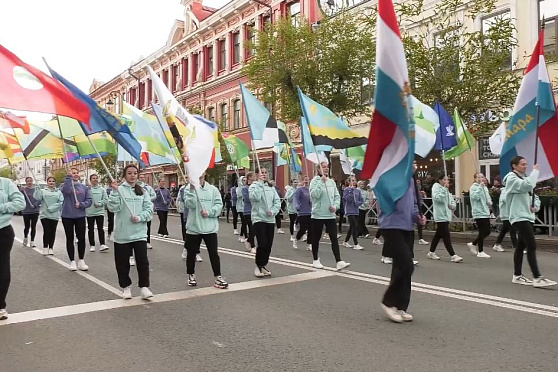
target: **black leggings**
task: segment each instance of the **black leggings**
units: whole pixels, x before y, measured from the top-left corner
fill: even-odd
[[[279,228],[280,230],[281,226],[282,215],[280,211],[275,217],[275,223],[278,230]]]
[[[344,214],[342,207],[339,211],[338,218],[339,216],[338,227],[338,232],[341,233],[342,233],[342,227],[344,215]]]
[[[108,235],[111,235],[114,230],[114,213],[111,212],[107,210],[108,229],[107,230]],[[148,234],[148,243],[149,241],[149,233]],[[150,222],[147,223],[150,225]],[[147,230],[149,231],[149,229]]]
[[[86,244],[85,242],[86,220],[85,216],[84,217],[74,219],[70,218],[62,218],[62,221],[64,228],[66,236],[66,245],[68,256],[70,261],[74,261],[75,256],[74,239],[74,231],[76,236],[78,240],[78,255],[79,259],[83,259],[85,254],[85,248]]]
[[[473,244],[478,246],[478,252],[483,252],[484,240],[486,237],[490,235],[490,219],[488,218],[482,218],[480,219],[475,219],[478,229],[478,233],[477,237],[473,242]]]
[[[378,228],[378,229],[375,235],[375,238],[378,239],[382,236],[382,229]]]
[[[201,242],[203,240],[208,252],[214,276],[221,276],[220,261],[218,253],[218,244],[217,233],[213,233],[211,234],[200,234],[196,235],[192,234],[186,234],[185,245],[187,252],[186,264],[187,270],[187,274],[195,274],[195,270],[196,254],[199,254]]]
[[[406,231],[394,229],[382,229],[384,240],[384,246],[388,250],[393,261],[390,284],[383,297],[382,302],[386,307],[395,307],[399,310],[407,311],[411,295],[411,279],[414,268],[412,257],[412,248],[414,241],[414,231]]]
[[[358,235],[361,236],[365,236],[369,234],[369,232],[366,226],[366,216],[369,210],[365,210],[359,209],[358,229]]]
[[[534,228],[532,223],[527,221],[522,221],[513,223],[513,228],[518,232],[518,243],[515,249],[514,256],[514,275],[522,275],[523,252],[525,248],[527,251],[527,259],[534,278],[539,278],[541,274],[538,267],[536,255],[536,243],[534,235]]]
[[[105,245],[105,237],[103,227],[104,229],[104,215],[88,217],[87,218],[88,234],[89,242],[90,246],[95,246],[95,223],[97,226],[98,236],[100,245]]]
[[[501,244],[506,234],[509,232],[512,243],[513,248],[516,248],[518,242],[517,238],[517,234],[515,230],[508,220],[504,220],[502,221],[503,225],[502,229],[499,234],[496,241],[496,244]]]
[[[233,229],[236,230],[237,230],[238,218],[238,214],[239,214],[236,208],[236,206],[232,206],[233,222]]]
[[[346,236],[345,241],[346,242],[348,242],[352,234],[353,239],[353,242],[356,246],[358,243],[358,216],[354,215],[348,215],[347,217],[349,224],[349,229]]]
[[[147,245],[146,241],[136,241],[133,242],[122,244],[114,242],[115,263],[120,287],[125,288],[132,284],[129,274],[130,270],[130,265],[129,258],[133,255],[135,256],[136,266],[139,280],[137,285],[140,287],[150,287],[149,268],[149,262],[147,254]]]
[[[163,235],[169,235],[168,228],[167,230],[167,225],[168,211],[157,211],[157,213],[159,220],[159,225],[158,234]]]
[[[290,223],[289,228],[291,237],[292,236],[294,235],[294,228],[297,221],[297,216],[294,212],[293,214],[289,214]]]
[[[304,234],[308,235],[307,236],[307,244],[311,244],[312,239],[311,226],[311,217],[310,215],[306,215],[302,216],[298,215],[297,218],[299,225],[299,229],[297,233],[296,238],[297,241],[301,239]]]
[[[36,227],[38,220],[39,217],[39,213],[34,213],[32,214],[25,214],[23,215],[24,223],[24,238],[28,238],[27,237],[29,233],[29,229],[31,232],[31,241],[34,241],[36,234]]]
[[[241,236],[247,239],[248,237],[246,225],[243,212],[238,212],[238,214],[241,224],[240,236]]]
[[[312,252],[314,260],[318,260],[319,243],[324,225],[325,227],[330,239],[332,249],[336,262],[342,261],[341,260],[338,240],[337,237],[337,230],[336,221],[333,217],[333,219],[311,219],[312,231],[313,231],[312,244]]]
[[[186,237],[186,225],[187,219],[184,218],[184,212],[181,212],[180,214],[181,228],[182,236],[182,240],[185,241]]]
[[[451,241],[449,226],[449,222],[437,222],[436,224],[437,226],[435,234],[432,240],[430,248],[430,252],[435,252],[440,239],[442,239],[444,243],[446,249],[451,256],[455,256],[455,252],[452,246]]]
[[[268,264],[274,239],[274,235],[275,227],[273,223],[259,222],[254,224],[253,228],[255,232],[258,243],[258,247],[256,251],[255,262],[258,268],[264,267]]]
[[[423,225],[419,224],[417,225],[418,235],[419,239],[423,240]]]
[[[254,228],[252,224],[251,215],[246,213],[243,217],[247,231],[247,239],[253,249],[255,246],[254,240],[255,234]]]
[[[43,218],[41,222],[43,229],[43,248],[48,248],[52,249],[53,248],[56,236],[56,232],[58,223],[58,220]]]
[[[11,248],[12,250],[15,234],[11,225],[0,229],[0,309],[6,309],[6,302],[5,302],[9,288],[11,280],[10,258]]]

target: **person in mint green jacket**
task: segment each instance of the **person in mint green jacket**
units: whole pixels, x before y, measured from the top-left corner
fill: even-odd
[[[138,178],[138,183],[146,193],[148,193],[150,197],[150,200],[154,203],[157,196],[156,195],[155,191],[152,186],[149,185],[146,181],[146,177],[144,173],[140,173],[140,174]],[[152,224],[151,220],[147,222],[147,246],[148,250],[153,248],[150,242],[151,222]]]
[[[329,162],[323,162],[316,167],[318,175],[310,181],[309,192],[312,204],[311,222],[312,240],[312,244],[313,266],[319,269],[323,268],[318,255],[319,249],[319,243],[324,225],[330,238],[332,250],[336,261],[336,269],[340,270],[351,265],[341,259],[337,234],[336,216],[335,213],[340,206],[340,195],[337,187],[334,181],[328,177],[329,171]]]
[[[105,207],[108,202],[108,197],[105,188],[99,185],[99,178],[97,174],[93,174],[89,176],[90,185],[89,189],[92,197],[92,203],[90,207],[86,209],[86,216],[88,228],[88,236],[90,247],[90,252],[95,252],[95,224],[97,225],[97,229],[100,246],[99,252],[107,251],[110,248],[105,244],[104,223],[104,215]]]
[[[524,157],[516,156],[510,161],[511,171],[504,178],[503,183],[506,189],[506,212],[513,227],[517,232],[519,240],[514,253],[514,274],[512,278],[512,283],[516,284],[529,285],[536,287],[546,287],[555,285],[558,283],[542,276],[539,270],[536,254],[536,241],[534,235],[535,212],[537,211],[537,205],[533,201],[534,197],[533,194],[539,175],[539,169],[537,164],[533,165],[533,172],[528,176],[526,176],[527,163]],[[526,247],[527,253],[527,259],[533,275],[533,281],[522,274],[523,251]]]
[[[298,181],[299,180],[295,179],[291,181],[291,185],[285,186],[285,199],[287,203],[287,211],[289,216],[290,222],[289,229],[291,237],[291,241],[295,240],[294,232],[295,223],[296,225],[297,214],[296,210],[294,206],[294,193],[298,185]]]
[[[6,299],[10,284],[11,279],[10,264],[10,253],[13,246],[15,235],[13,228],[11,224],[11,220],[13,213],[20,212],[25,208],[26,204],[23,194],[18,189],[16,185],[10,180],[6,178],[0,178],[0,320],[5,320],[8,316],[6,309]]]
[[[266,168],[256,169],[256,181],[251,184],[249,188],[249,197],[251,204],[251,219],[258,244],[256,251],[255,259],[256,267],[254,273],[256,277],[270,276],[271,272],[266,267],[269,261],[274,238],[275,226],[275,217],[279,211],[281,206],[281,201],[275,187],[271,186],[267,183],[267,172]]]
[[[51,176],[47,178],[47,188],[42,190],[38,188],[35,189],[34,198],[39,201],[41,201],[41,205],[39,217],[43,228],[43,255],[54,255],[53,248],[56,236],[56,232],[59,219],[61,215],[61,209],[64,201],[64,197],[60,190],[56,186],[55,178]]]
[[[472,211],[472,216],[476,223],[478,228],[478,234],[476,239],[472,243],[468,243],[468,246],[473,254],[480,258],[490,258],[490,256],[484,252],[484,239],[490,235],[490,208],[492,205],[492,201],[486,185],[487,180],[482,173],[478,172],[474,174],[475,180],[471,186],[469,191],[470,195],[470,200]]]
[[[496,240],[493,250],[499,252],[503,252],[505,251],[501,244],[506,234],[509,232],[512,243],[512,247],[514,250],[517,246],[517,234],[515,230],[511,225],[509,221],[508,213],[506,203],[506,199],[507,191],[505,187],[501,187],[500,191],[499,206],[499,217],[503,225],[501,230]]]
[[[229,285],[221,275],[220,259],[218,253],[218,243],[219,217],[223,208],[223,202],[219,190],[214,186],[205,181],[205,173],[203,173],[199,179],[199,183],[196,187],[192,179],[184,194],[184,207],[188,209],[188,219],[186,225],[186,232],[185,247],[187,251],[186,263],[189,286],[197,286],[197,281],[195,275],[195,268],[196,258],[200,251],[200,247],[202,240],[205,244],[209,255],[212,268],[215,279],[214,283],[214,287],[222,289],[226,289]]]
[[[124,168],[123,173],[124,182],[119,186],[118,181],[114,180],[111,184],[112,190],[109,197],[107,208],[115,214],[114,248],[115,262],[120,287],[124,290],[122,296],[125,300],[132,298],[131,287],[132,282],[129,275],[130,267],[129,259],[133,253],[135,257],[141,291],[141,298],[148,299],[154,296],[149,289],[150,284],[149,275],[149,262],[147,254],[147,221],[151,220],[153,215],[153,204],[149,195],[145,192],[137,181],[139,170],[135,164],[129,164]]]
[[[238,241],[244,244],[248,238],[247,228],[246,223],[244,219],[244,212],[243,214],[244,204],[242,192],[242,188],[246,185],[246,176],[241,176],[238,182],[238,186],[235,191],[236,191],[236,195],[237,199],[236,204],[236,209],[241,223],[241,227],[239,236]]]

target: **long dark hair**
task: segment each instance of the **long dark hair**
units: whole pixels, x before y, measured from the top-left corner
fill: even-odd
[[[511,170],[514,171],[514,170],[513,166],[515,165],[517,166],[520,162],[521,160],[525,159],[524,157],[520,156],[516,156],[511,159],[510,164]]]
[[[139,168],[134,164],[128,164],[128,165],[124,167],[122,175],[122,176],[125,180],[125,177],[126,173],[129,168],[135,168],[139,175]],[[141,186],[136,182],[134,189],[135,194],[139,196],[143,195],[143,190]]]

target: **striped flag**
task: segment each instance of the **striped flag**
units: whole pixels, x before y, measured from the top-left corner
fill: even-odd
[[[410,118],[408,105],[411,101],[405,97],[410,94],[410,89],[406,59],[393,5],[392,0],[378,0],[377,47],[376,51],[377,59],[376,74],[377,88],[375,92],[375,111],[373,115],[361,177],[370,179],[381,209],[388,215],[393,211],[396,201],[402,197],[407,190],[412,173],[412,167],[414,156],[414,121]]]

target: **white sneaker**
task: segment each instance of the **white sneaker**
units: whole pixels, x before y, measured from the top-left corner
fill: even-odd
[[[336,265],[336,270],[339,271],[346,268],[350,266],[350,263],[348,263],[344,261],[338,261]]]
[[[203,262],[203,260],[200,254],[196,254],[196,262]]]
[[[353,249],[356,250],[361,250],[365,249],[360,245],[358,244],[354,246]]]
[[[285,232],[280,228],[278,229],[277,230],[277,234],[285,234]]]
[[[234,235],[239,235],[239,231],[236,229],[234,229],[233,234]]]
[[[372,242],[373,244],[377,245],[381,245],[383,244],[381,240],[377,238],[374,238]]]
[[[147,248],[148,249],[153,249],[153,246],[149,243],[146,244]]]
[[[141,290],[141,298],[145,300],[149,299],[153,297],[153,294],[148,287],[142,287]]]
[[[42,252],[44,256],[48,255],[48,250],[49,252],[48,248],[43,248],[43,252]]]
[[[87,271],[88,269],[88,265],[85,264],[84,260],[80,259],[77,266],[80,271]]]
[[[312,245],[310,244],[308,244],[306,248],[307,251],[312,251]]]
[[[329,236],[326,232],[323,236],[323,239],[328,240],[329,240]]]
[[[385,313],[388,318],[392,321],[398,323],[402,323],[403,321],[401,314],[401,313],[397,308],[393,307],[388,307],[383,304],[381,306]]]
[[[370,234],[366,234],[366,236],[365,234],[363,238],[366,239],[370,236]]]
[[[440,257],[434,252],[428,252],[427,254],[427,258],[434,260],[440,260]]]
[[[296,239],[293,241],[292,247],[293,245],[293,249],[298,249],[298,245]]]
[[[557,282],[547,279],[541,276],[542,277],[539,277],[534,279],[532,284],[534,288],[535,287],[539,288],[557,285]]]
[[[250,252],[251,250],[251,246],[250,242],[246,241],[244,242],[246,251]]]
[[[463,260],[463,258],[457,255],[453,255],[452,257],[451,255],[450,261],[456,263],[462,262]]]
[[[163,238],[169,238],[169,235],[163,235]]]
[[[427,245],[430,243],[428,242],[423,239],[419,239],[418,244],[421,245]]]
[[[341,238],[342,235],[341,234],[337,234],[337,239]]]
[[[512,283],[516,284],[527,285],[533,285],[533,281],[523,275],[513,275],[512,279]]]
[[[8,317],[8,313],[6,309],[0,309],[0,320],[6,320]]]
[[[255,270],[254,271],[254,275],[257,277],[264,277],[264,273],[262,272],[261,268],[260,268],[256,266]]]
[[[129,260],[129,262],[130,266],[134,266],[136,265],[135,260],[135,259],[132,255]]]
[[[195,274],[189,274],[188,277],[188,286],[197,286],[197,282],[196,279]]]
[[[293,235],[291,235],[290,240],[292,242],[296,240],[296,237]]]
[[[160,237],[164,237],[164,235],[162,234],[156,234]]]
[[[491,256],[487,254],[484,251],[482,252],[477,253],[477,258],[491,258]]]
[[[353,244],[352,246],[349,242],[344,242],[341,244],[345,247],[349,248],[353,248]]]
[[[271,276],[271,272],[265,267],[262,267],[261,269],[261,273],[262,272],[264,276]]]
[[[302,241],[306,242],[307,240],[307,234],[304,234],[301,239]]]
[[[30,247],[33,248],[37,247],[36,246],[36,245],[32,240],[30,243]]]
[[[23,241],[22,245],[24,246],[24,247],[28,245],[28,238],[24,238]]]
[[[54,255],[54,253],[53,249],[48,249],[48,255]]]
[[[389,257],[382,257],[382,262],[385,264],[391,264],[393,263],[393,259]]]
[[[413,316],[410,314],[402,310],[400,310],[400,313],[401,317],[404,322],[409,322],[413,321]]]
[[[469,243],[467,243],[468,248],[469,248],[471,253],[474,255],[478,254],[477,246],[475,245],[471,242]]]
[[[416,266],[418,265],[419,261],[417,260],[413,260],[413,265]]]
[[[131,287],[127,287],[123,289],[122,298],[124,299],[132,299]]]
[[[183,250],[181,256],[183,260],[186,260],[187,256],[187,252],[186,248],[183,248]]]
[[[243,243],[247,242],[247,239],[243,237],[240,237],[239,240],[239,242]]]
[[[99,251],[102,252],[106,252],[109,248],[108,246],[103,244],[102,246],[101,244]]]
[[[107,235],[109,236],[107,237],[109,241],[113,241],[113,238],[112,233]]]
[[[71,261],[70,266],[70,270],[73,271],[77,271],[77,266],[75,261]]]
[[[317,260],[313,260],[313,267],[319,269],[323,269],[324,267],[321,263],[319,257]]]
[[[250,253],[255,254],[256,254],[256,248],[254,247],[255,248],[251,248]]]
[[[493,246],[493,250],[497,252],[505,252],[505,251],[501,245],[500,244],[496,244]]]
[[[96,248],[95,246],[91,246],[90,248],[90,252],[95,252]]]

